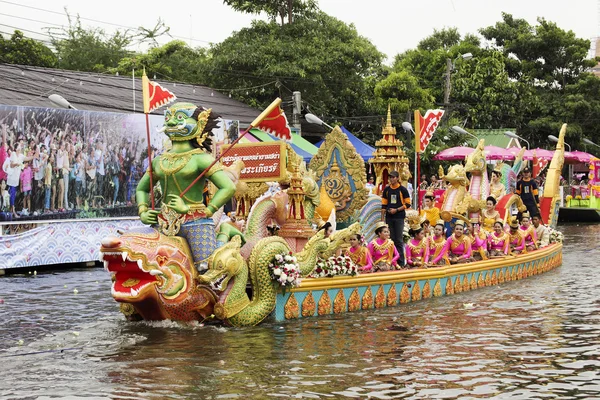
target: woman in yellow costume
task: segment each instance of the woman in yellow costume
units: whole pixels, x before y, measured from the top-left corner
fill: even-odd
[[[502,174],[501,170],[502,164],[497,164],[493,171],[491,175],[490,190],[490,195],[496,199],[498,202],[502,197],[506,195],[506,188],[500,180]]]
[[[373,261],[373,266],[374,272],[381,271],[388,271],[401,268],[397,263],[400,255],[393,242],[390,238],[390,232],[387,224],[380,220],[375,227],[375,233],[377,237],[371,241],[367,247]]]
[[[537,249],[537,234],[535,228],[531,224],[530,214],[528,212],[524,212],[521,217],[521,222],[520,231],[524,238],[526,250],[528,251],[532,251]]]
[[[481,211],[481,218],[483,223],[482,227],[487,234],[492,233],[494,224],[497,219],[501,219],[500,213],[495,209],[497,202],[496,198],[490,195],[486,200],[486,208]]]
[[[421,210],[420,215],[425,217],[429,222],[430,226],[434,226],[440,218],[440,209],[435,206],[435,197],[432,191],[427,191],[423,199],[423,207]]]
[[[475,217],[470,219],[468,226],[468,231],[467,235],[471,240],[472,257],[475,261],[479,261],[484,260],[488,258],[487,243],[487,234],[480,229],[480,224],[479,217]]]

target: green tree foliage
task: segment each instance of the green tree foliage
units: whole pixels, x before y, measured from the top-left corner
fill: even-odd
[[[376,84],[374,91],[375,97],[381,100],[379,110],[386,106],[386,102],[390,104],[392,110],[396,113],[409,113],[418,108],[425,109],[433,107],[435,99],[430,93],[428,89],[423,89],[416,78],[407,71],[391,72],[387,77]]]
[[[25,37],[21,31],[15,30],[10,39],[5,39],[0,33],[0,63],[5,63],[25,65],[45,67],[55,67],[57,63],[57,59],[52,50],[40,42]]]
[[[147,53],[135,55],[121,59],[117,67],[110,70],[112,73],[129,74],[135,69],[138,75],[142,75],[142,70],[144,67],[149,77],[156,75],[161,78],[165,79],[202,85],[207,85],[208,67],[207,63],[208,61],[207,50],[203,48],[198,48],[194,49],[190,47],[184,42],[179,40],[174,40],[162,46],[150,48]]]
[[[254,0],[250,1],[246,0],[224,0],[224,4],[230,6],[234,9],[241,12],[253,14],[259,14],[263,12],[267,14],[272,20],[280,19],[281,25],[285,25],[286,17],[290,25],[296,17],[305,17],[310,15],[318,10],[317,0]]]
[[[297,18],[294,23],[281,26],[274,22],[254,21],[251,27],[242,29],[212,49],[210,63],[212,70],[209,78],[212,86],[218,88],[231,88],[234,95],[249,104],[256,106],[268,105],[275,96],[288,97],[294,91],[300,91],[312,112],[332,116],[363,115],[373,97],[374,79],[383,70],[381,64],[384,57],[366,38],[359,36],[353,25],[348,25],[320,11],[311,18]],[[260,87],[274,81],[278,83]],[[241,91],[237,88],[250,88]]]
[[[503,52],[507,59],[507,69],[511,78],[533,82],[538,85],[545,84],[554,87],[564,88],[566,85],[574,83],[577,78],[581,73],[595,65],[595,61],[586,58],[591,44],[589,40],[577,38],[573,32],[561,29],[557,25],[542,18],[538,18],[538,25],[532,26],[525,20],[513,18],[512,14],[502,13],[503,20],[494,25],[480,30],[485,39],[493,42],[497,48]]]
[[[132,35],[127,31],[117,31],[111,36],[106,35],[104,31],[98,28],[86,29],[82,27],[79,16],[74,19],[68,13],[69,27],[57,29],[53,28],[48,29],[52,44],[58,57],[58,67],[71,70],[105,72],[108,68],[116,67],[121,59],[132,54],[127,48],[132,42]]]

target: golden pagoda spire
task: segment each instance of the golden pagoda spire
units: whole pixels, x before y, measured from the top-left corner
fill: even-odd
[[[391,108],[389,103],[388,103],[387,120],[386,128],[390,129],[392,128],[391,117]]]

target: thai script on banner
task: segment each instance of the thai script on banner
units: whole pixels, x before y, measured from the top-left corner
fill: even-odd
[[[255,182],[268,181],[279,181],[285,177],[286,169],[285,156],[286,158],[286,150],[285,143],[281,142],[275,143],[264,143],[236,144],[233,149],[229,150],[225,156],[221,158],[221,163],[226,166],[232,165],[235,161],[240,160],[244,162],[244,168],[241,172],[240,179],[244,181],[251,181]],[[219,151],[223,151],[230,146],[226,145],[220,148]]]
[[[419,145],[416,152],[424,152],[430,141],[444,114],[444,110],[437,109],[435,110],[427,110],[425,116],[421,116],[419,110],[415,110],[415,123],[416,131],[419,136],[417,142]]]

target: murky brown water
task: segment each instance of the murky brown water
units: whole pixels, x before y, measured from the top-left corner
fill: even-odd
[[[124,321],[111,297],[109,276],[101,269],[81,270],[22,277],[0,278],[0,283],[0,368],[0,398],[17,399],[65,397],[87,397],[134,399],[161,398],[259,398],[462,398],[600,398],[600,225],[562,227],[565,234],[564,266],[543,275],[480,290],[383,310],[376,310],[280,324],[272,323],[245,329],[185,326],[174,323],[131,323]]]

